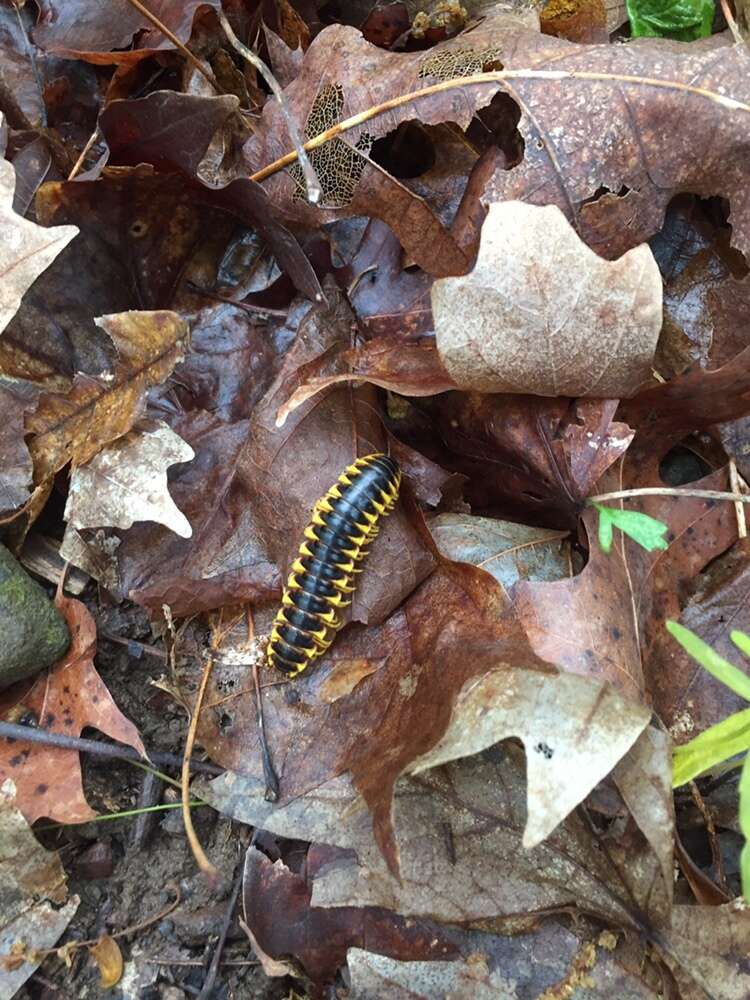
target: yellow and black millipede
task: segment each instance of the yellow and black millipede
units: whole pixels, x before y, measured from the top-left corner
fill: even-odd
[[[270,637],[267,655],[268,663],[293,678],[328,649],[342,623],[338,612],[352,602],[345,597],[354,591],[354,576],[362,570],[358,565],[368,553],[368,546],[379,532],[379,520],[391,512],[398,497],[401,481],[401,472],[397,463],[386,454],[374,453],[358,459],[345,470],[337,481],[315,505],[296,559],[292,566]]]

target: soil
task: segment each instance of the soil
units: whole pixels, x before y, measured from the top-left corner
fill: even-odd
[[[148,922],[148,926],[117,939],[124,959],[124,975],[115,988],[102,989],[98,968],[85,947],[75,951],[69,968],[56,955],[47,959],[17,995],[22,1000],[184,1000],[199,996],[252,830],[226,818],[207,807],[193,812],[195,830],[208,856],[221,872],[219,884],[213,888],[198,870],[186,839],[179,808],[150,814],[146,838],[136,845],[136,816],[56,828],[41,820],[35,828],[45,846],[59,850],[67,872],[70,892],[80,897],[80,907],[60,942],[94,939]],[[163,643],[154,639],[148,618],[142,610],[129,604],[103,610],[87,602],[96,619],[100,638],[96,666],[120,708],[137,725],[147,749],[181,755],[187,728],[186,712],[171,697],[151,683],[167,673],[167,660],[142,651],[138,641],[163,649]],[[231,925],[211,1000],[227,1000],[231,998],[277,1000],[290,995],[291,980],[266,978],[239,923],[241,900]],[[136,808],[147,773],[136,765],[82,754],[84,784],[88,801],[100,815]],[[179,800],[178,790],[165,785],[158,802]],[[159,917],[179,895],[179,905],[166,916]],[[126,645],[107,638],[106,634],[136,641]],[[101,740],[102,734],[88,729],[82,735]],[[162,769],[177,778],[177,768]],[[193,636],[194,649],[201,639]]]

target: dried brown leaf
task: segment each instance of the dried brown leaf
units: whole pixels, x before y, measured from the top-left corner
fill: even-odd
[[[135,727],[119,710],[94,667],[93,660],[96,650],[96,628],[93,618],[83,604],[76,600],[58,596],[55,603],[66,619],[72,638],[71,647],[65,657],[36,680],[30,689],[17,685],[5,692],[0,709],[4,717],[19,704],[37,716],[39,728],[76,737],[88,726],[94,727],[114,739],[125,743],[145,755],[145,750]],[[0,784],[7,779],[13,780],[17,790],[16,804],[30,824],[44,816],[63,823],[85,822],[96,815],[85,800],[78,752],[34,743],[25,744],[15,739],[1,739],[0,744]]]
[[[474,269],[466,276],[440,279],[431,288],[438,350],[448,374],[461,389],[490,393],[527,393],[549,396],[623,397],[631,395],[650,375],[653,356],[661,327],[662,279],[650,249],[642,244],[614,262],[602,260],[582,242],[556,206],[540,207],[513,201],[490,205],[483,227],[479,253]]]
[[[33,465],[24,437],[24,415],[38,403],[39,388],[25,382],[0,378],[0,511],[12,511],[28,499],[33,472]]]
[[[167,378],[183,355],[188,336],[188,326],[177,314],[165,311],[134,312],[97,318],[97,325],[107,332],[116,346],[119,357],[114,373],[97,379],[79,374],[69,395],[46,394],[41,397],[38,409],[27,418],[26,431],[34,435],[30,444],[36,483],[42,483],[70,461],[75,467],[88,461],[106,445],[127,433],[144,410],[146,391]]]

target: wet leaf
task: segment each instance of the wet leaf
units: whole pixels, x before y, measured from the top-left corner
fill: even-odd
[[[0,511],[11,511],[23,504],[29,498],[29,487],[32,480],[33,466],[30,454],[24,439],[24,426],[25,414],[37,405],[39,394],[38,388],[28,383],[14,380],[0,378],[0,414],[2,418],[0,425],[0,455],[2,455],[2,468],[0,472]]]
[[[136,521],[156,521],[183,537],[191,537],[192,530],[188,521],[172,500],[167,488],[167,467],[177,463],[189,462],[194,456],[193,450],[166,425],[162,424],[151,430],[134,430],[101,451],[87,462],[73,470],[64,517],[76,529],[105,526],[127,529]]]
[[[0,334],[4,330],[19,308],[22,298],[28,289],[78,233],[76,226],[58,226],[45,228],[16,214],[12,206],[16,182],[15,172],[11,164],[4,160],[0,160],[0,222],[4,234],[0,251],[0,274],[2,278],[2,295],[0,299]]]
[[[582,242],[559,209],[508,202],[490,205],[483,228],[479,254],[473,270],[465,276],[438,280],[431,288],[438,350],[446,370],[460,388],[484,392],[531,393],[539,395],[617,397],[631,395],[649,375],[661,323],[662,289],[659,270],[648,246],[637,247],[615,262],[603,261]]]
[[[35,680],[30,688],[18,685],[4,693],[1,709],[5,718],[16,703],[37,716],[39,728],[76,737],[89,725],[145,754],[144,748],[135,726],[120,712],[96,670],[92,661],[96,651],[96,628],[93,618],[82,603],[58,595],[56,605],[66,619],[72,638],[71,647],[63,659]],[[86,822],[96,815],[84,798],[78,752],[8,738],[0,740],[0,782],[11,779],[17,788],[16,805],[30,824],[43,816],[64,823]]]

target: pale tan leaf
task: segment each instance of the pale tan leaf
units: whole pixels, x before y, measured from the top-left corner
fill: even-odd
[[[123,957],[117,941],[109,935],[103,934],[89,950],[99,969],[100,977],[100,985],[103,990],[110,989],[118,983],[122,977],[123,971]]]
[[[0,881],[1,889],[0,924],[0,1000],[10,1000],[33,973],[42,960],[33,958],[33,951],[53,946],[68,924],[78,906],[78,897],[72,897],[66,904],[67,890],[65,873],[58,854],[44,849],[36,839],[23,815],[15,806],[16,789],[12,779],[6,779],[0,788]]]
[[[80,232],[76,226],[69,225],[45,228],[16,214],[12,207],[16,181],[15,169],[7,160],[0,159],[0,238],[0,333],[4,330],[16,312],[26,291],[64,248]]]
[[[547,396],[589,396],[614,398],[631,395],[648,377],[661,325],[662,282],[651,248],[644,244],[629,251],[616,261],[604,261],[584,244],[556,206],[538,207],[515,201],[491,204],[483,228],[476,266],[469,274],[438,280],[433,285],[432,296],[438,351],[448,374],[461,388],[484,392],[525,393]]]
[[[143,410],[147,390],[165,380],[183,357],[188,335],[187,324],[175,313],[167,311],[132,311],[97,318],[96,323],[110,335],[120,355],[113,373],[94,378],[79,373],[70,393],[49,393],[42,396],[37,411],[26,420],[26,431],[34,435],[29,447],[34,463],[35,483],[43,482],[70,461],[75,466],[86,463],[106,445],[129,432]]]
[[[182,537],[190,537],[192,533],[190,523],[173,501],[167,489],[167,466],[192,460],[195,454],[192,448],[165,424],[160,423],[154,430],[133,430],[104,449],[87,463],[74,469],[64,516],[75,529],[108,526],[127,529],[136,521],[152,521],[163,524]]]

